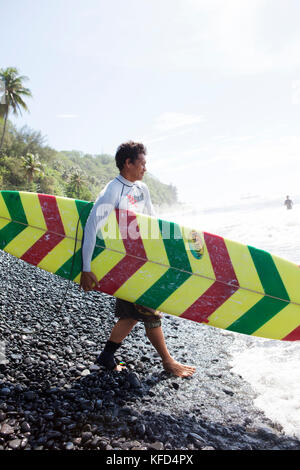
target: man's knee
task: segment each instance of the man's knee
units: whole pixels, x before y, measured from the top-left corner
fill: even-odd
[[[137,322],[138,321],[133,318],[121,318],[117,321],[119,322],[123,322],[122,323],[130,326],[134,326]]]
[[[145,321],[144,324],[146,333],[154,328],[162,327],[161,326],[161,320],[156,320],[152,321]]]

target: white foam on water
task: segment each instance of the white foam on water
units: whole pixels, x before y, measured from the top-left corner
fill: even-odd
[[[231,365],[233,366],[232,371],[240,375],[251,385],[257,396],[254,402],[256,406],[265,412],[266,416],[274,422],[279,423],[282,427],[286,434],[300,438],[300,394],[299,390],[300,376],[300,344],[267,340],[262,342],[255,338],[251,347],[243,345],[237,337],[230,351],[232,355]]]
[[[283,206],[284,196],[282,200],[256,198],[237,202],[231,206],[206,209],[197,207],[175,213],[163,214],[163,219],[172,220],[186,226],[208,232],[264,250],[300,265],[300,197],[291,199],[297,202],[292,210],[288,210]],[[283,428],[286,434],[300,438],[300,342],[285,342],[234,334],[234,340],[230,352],[232,356],[231,363],[234,372],[238,374],[251,385],[256,394],[255,405],[261,409],[271,420],[280,424]]]

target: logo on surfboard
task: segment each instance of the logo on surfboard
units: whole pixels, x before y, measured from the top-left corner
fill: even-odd
[[[204,253],[204,241],[200,235],[199,233],[194,230],[192,230],[189,234],[188,241],[190,250],[193,256],[197,259],[201,259]]]

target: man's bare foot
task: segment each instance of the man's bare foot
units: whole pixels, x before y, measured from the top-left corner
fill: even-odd
[[[179,377],[188,377],[193,375],[196,369],[195,367],[191,366],[187,366],[180,363],[172,359],[172,360],[164,362],[163,361],[163,366],[166,371],[171,373]]]

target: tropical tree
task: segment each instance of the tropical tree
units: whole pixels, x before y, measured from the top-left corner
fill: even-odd
[[[29,112],[29,110],[26,103],[24,102],[23,97],[32,97],[31,91],[23,86],[24,81],[28,80],[28,77],[19,75],[18,69],[11,67],[4,69],[0,69],[0,80],[4,86],[4,96],[0,103],[0,116],[4,118],[4,124],[0,144],[0,151],[2,149],[8,116],[11,110],[16,117],[18,114],[22,115],[22,110]]]
[[[21,158],[23,162],[22,165],[25,170],[25,173],[28,179],[28,182],[30,183],[34,180],[35,175],[39,173],[41,175],[43,174],[41,162],[40,163],[38,154],[36,155],[29,153],[24,157],[22,156]]]
[[[73,170],[69,178],[69,182],[68,185],[67,190],[69,197],[80,197],[82,193],[83,189],[87,188],[86,187],[87,182],[85,174],[79,169],[73,169]]]

